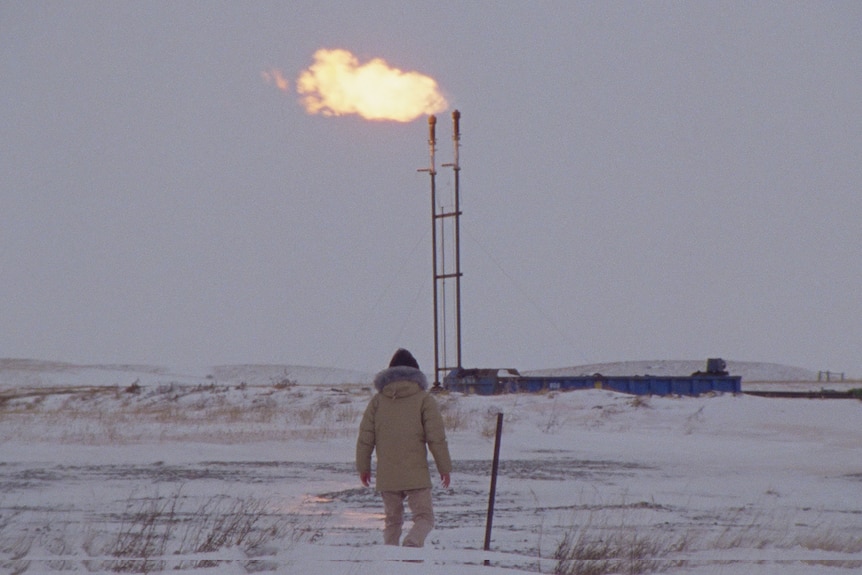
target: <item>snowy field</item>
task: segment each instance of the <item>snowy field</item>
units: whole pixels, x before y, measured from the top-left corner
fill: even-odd
[[[435,488],[437,526],[422,551],[381,546],[382,504],[373,490],[361,487],[352,466],[356,428],[371,391],[369,373],[279,366],[233,366],[196,370],[173,370],[140,366],[83,366],[23,360],[0,360],[0,573],[240,573],[259,572],[319,574],[406,573],[452,574],[495,573],[846,574],[862,572],[862,403],[855,400],[768,399],[750,396],[634,397],[601,390],[489,397],[439,395],[455,466],[451,489]],[[804,382],[812,373],[779,366],[728,363],[731,372],[767,385],[820,388],[830,384]],[[483,551],[496,413],[505,414],[491,551]],[[586,366],[584,370],[613,374],[614,366]],[[659,375],[662,361],[643,368]]]

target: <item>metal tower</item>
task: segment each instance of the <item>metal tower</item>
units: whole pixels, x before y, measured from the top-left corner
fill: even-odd
[[[432,230],[433,297],[434,327],[434,388],[441,388],[441,374],[462,366],[461,339],[461,311],[460,296],[461,292],[460,235],[460,169],[459,158],[460,136],[460,112],[456,110],[452,113],[453,127],[454,161],[442,165],[453,168],[454,176],[454,194],[452,206],[438,205],[436,185],[436,116],[428,117],[429,132],[430,167],[422,170],[429,173],[431,188]],[[454,310],[447,306],[447,296],[454,300]],[[452,233],[452,244],[447,246],[446,240],[448,233]],[[454,260],[454,271],[450,268]]]

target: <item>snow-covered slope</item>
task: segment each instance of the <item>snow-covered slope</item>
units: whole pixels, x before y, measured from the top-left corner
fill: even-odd
[[[210,377],[222,383],[245,383],[249,385],[264,385],[288,381],[305,385],[335,385],[349,383],[370,383],[374,375],[357,371],[334,368],[328,368],[305,366],[281,365],[261,365],[249,364],[247,365],[233,365],[219,366],[212,368]]]
[[[107,386],[126,387],[133,384],[144,386],[171,384],[195,385],[212,383],[228,385],[270,385],[287,382],[308,385],[335,385],[347,383],[369,383],[374,375],[361,372],[334,368],[281,365],[232,365],[198,368],[170,368],[158,366],[132,365],[80,365],[68,363],[26,359],[0,359],[0,389],[88,386],[98,387]]]

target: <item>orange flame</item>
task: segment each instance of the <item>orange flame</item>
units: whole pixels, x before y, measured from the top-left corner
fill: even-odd
[[[289,90],[289,83],[280,70],[276,69],[262,72],[261,74],[264,80],[269,84],[273,84],[280,90],[286,92]]]
[[[314,63],[300,75],[297,81],[297,91],[302,97],[301,101],[308,113],[329,116],[356,114],[370,120],[389,120],[408,122],[424,114],[432,114],[444,111],[449,105],[440,92],[436,80],[414,71],[405,72],[389,66],[384,60],[377,58],[361,65],[356,57],[348,51],[339,49],[320,49],[314,55]]]

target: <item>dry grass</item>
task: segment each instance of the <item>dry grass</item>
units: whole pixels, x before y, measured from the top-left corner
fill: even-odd
[[[149,440],[168,441],[185,441],[189,440],[237,442],[271,439],[327,439],[353,434],[364,409],[365,390],[355,386],[346,386],[300,390],[291,380],[278,380],[270,386],[254,387],[242,385],[236,387],[220,386],[215,384],[190,386],[171,384],[148,388],[134,385],[128,387],[57,389],[46,388],[38,393],[5,393],[0,400],[0,435],[11,439],[95,445],[118,445]],[[27,437],[28,430],[39,429],[39,437]]]
[[[815,534],[809,534],[796,539],[797,544],[802,548],[813,551],[824,551],[834,553],[862,553],[862,535],[858,534],[851,535],[826,528]],[[856,560],[823,560],[806,562],[812,564],[823,564],[832,567],[858,570],[862,569],[862,561]]]
[[[266,558],[290,550],[294,544],[318,538],[325,517],[308,518],[289,513],[275,512],[268,501],[250,497],[215,496],[201,502],[182,495],[182,488],[168,495],[133,496],[128,499],[125,510],[119,514],[118,520],[99,527],[90,524],[82,535],[53,519],[38,528],[22,528],[16,517],[4,517],[0,523],[0,572],[20,574],[30,571],[34,564],[28,557],[32,549],[39,548],[41,557],[36,563],[40,568],[55,571],[75,570],[83,565],[88,572],[146,573],[216,567],[224,561],[239,562],[247,573],[273,566]],[[225,554],[227,548],[235,551]]]
[[[553,573],[557,575],[608,575],[613,574],[636,575],[664,571],[674,565],[668,556],[687,550],[692,542],[689,534],[675,534],[639,526],[631,526],[626,523],[626,516],[612,518],[591,511],[583,524],[571,527],[565,532],[554,553],[555,566]]]
[[[437,395],[437,401],[446,430],[452,432],[459,431],[467,428],[470,422],[470,415],[461,406],[456,396],[449,394]]]
[[[5,396],[0,402],[0,434],[8,439],[91,445],[121,445],[155,440],[160,442],[189,441],[236,443],[266,440],[324,440],[354,435],[371,392],[367,386],[352,384],[328,387],[301,387],[286,378],[263,386],[228,386],[211,383],[203,385],[166,384],[148,387],[135,384],[125,387],[58,389],[54,392],[48,388],[37,394],[30,393]],[[440,394],[437,398],[447,431],[475,430],[483,438],[494,439],[497,406],[469,407],[460,395]],[[564,424],[563,411],[553,408],[545,428],[550,433]],[[517,421],[517,412],[508,412],[505,421],[509,425]],[[39,429],[39,437],[27,437],[28,430]]]
[[[469,430],[475,430],[482,437],[486,439],[494,439],[496,432],[496,415],[503,410],[496,406],[492,405],[479,408],[467,408],[462,405],[463,396],[451,394],[443,394],[436,396],[447,433]],[[515,420],[512,413],[506,413],[506,422],[510,423]],[[506,428],[504,424],[504,432]]]
[[[717,531],[676,530],[648,524],[618,513],[619,508],[610,507],[591,511],[584,518],[573,517],[572,524],[564,533],[554,552],[554,575],[638,575],[663,572],[686,564],[685,554],[706,551],[726,552],[727,562],[732,561],[733,550],[802,549],[812,551],[812,559],[801,561],[808,564],[823,564],[831,567],[858,570],[862,565],[862,560],[816,559],[817,552],[827,552],[833,554],[857,554],[862,551],[862,535],[851,534],[825,526],[819,526],[813,531],[792,534],[790,527],[792,523],[779,518],[747,517],[745,509],[728,509],[724,519],[716,519],[725,526]],[[634,510],[640,506],[622,506]],[[716,560],[715,564],[721,564],[724,560]]]

